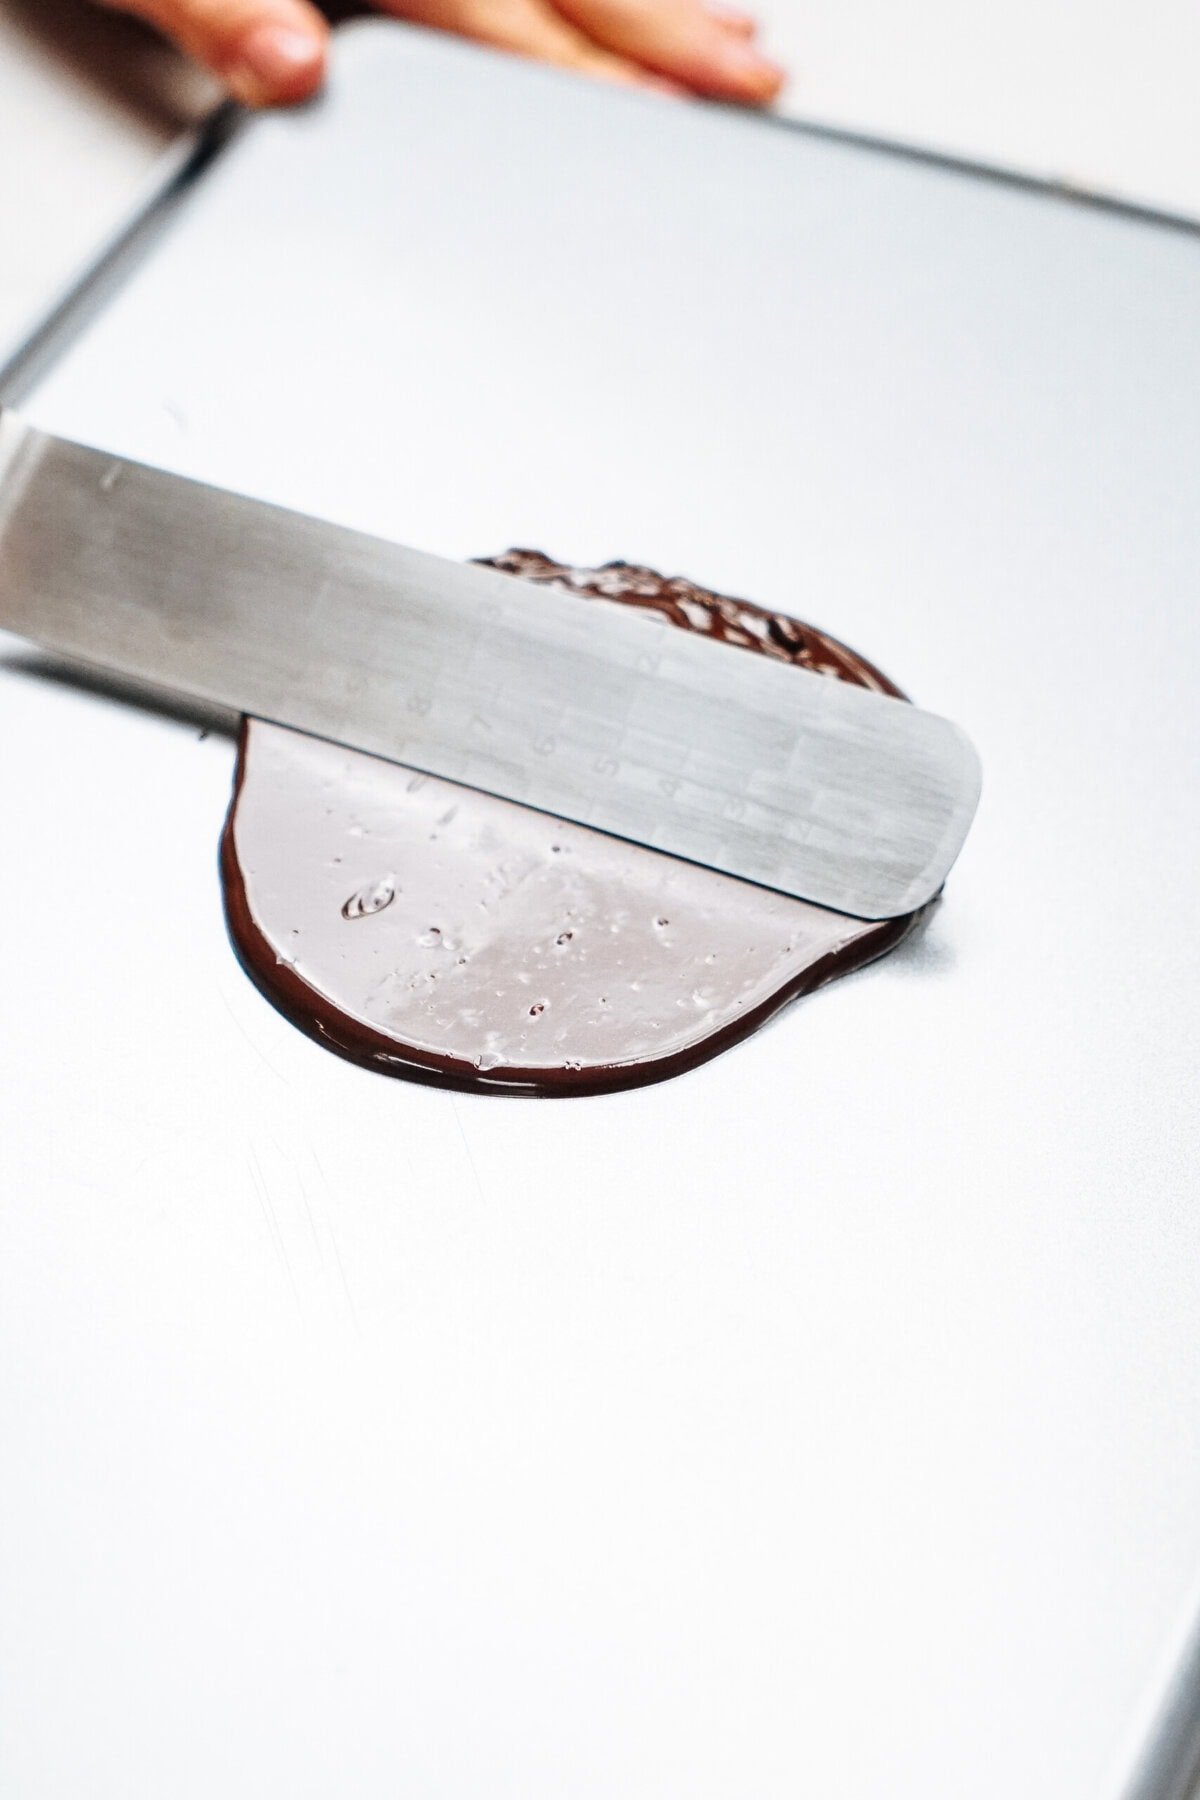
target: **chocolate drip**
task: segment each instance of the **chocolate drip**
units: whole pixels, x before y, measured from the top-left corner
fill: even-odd
[[[243,727],[234,795],[221,844],[228,928],[245,967],[265,995],[305,1033],[350,1059],[384,1072],[462,1089],[548,1095],[596,1093],[651,1082],[692,1067],[745,1036],[789,1000],[883,954],[907,933],[913,918],[877,924],[857,921],[374,758],[251,719]],[[682,629],[706,632],[723,643],[891,694],[900,692],[878,669],[821,631],[788,617],[641,566],[616,561],[598,569],[573,568],[526,549],[485,561],[574,596],[654,609]]]

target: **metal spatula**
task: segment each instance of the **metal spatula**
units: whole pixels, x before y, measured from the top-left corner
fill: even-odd
[[[605,601],[577,605],[511,575],[439,558],[58,439],[5,412],[0,418],[0,624],[56,652],[355,747],[865,919],[911,912],[938,891],[960,848],[979,799],[979,763],[969,739],[947,720],[884,696],[726,648]]]

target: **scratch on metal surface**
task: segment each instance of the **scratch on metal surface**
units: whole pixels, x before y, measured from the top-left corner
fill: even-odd
[[[298,1308],[300,1307],[300,1297],[280,1226],[269,1196],[268,1186],[255,1150],[252,1145],[247,1151],[247,1163],[252,1183],[258,1196],[279,1260],[285,1272]]]
[[[288,1163],[295,1178],[304,1212],[309,1226],[318,1259],[323,1268],[325,1259],[307,1188],[299,1169],[284,1150],[278,1139],[272,1136],[272,1141],[281,1159]]]
[[[326,1207],[325,1212],[326,1226],[342,1286],[355,1330],[361,1334],[361,1327],[357,1311],[346,1273],[336,1232],[333,1223],[330,1208]],[[332,1191],[322,1164],[315,1150],[310,1147],[310,1158],[327,1196],[331,1196]]]
[[[288,1080],[270,1061],[260,1047],[256,1044],[235,1012],[230,1002],[222,989],[218,987],[217,991],[222,1003],[239,1033],[269,1073],[287,1089],[291,1086]]]
[[[462,1142],[476,1190],[480,1201],[486,1204],[486,1198],[460,1113],[455,1095],[451,1091],[447,1096]]]

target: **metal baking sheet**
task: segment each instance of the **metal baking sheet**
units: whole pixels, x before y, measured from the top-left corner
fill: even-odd
[[[802,614],[864,650],[924,703],[967,724],[989,768],[988,795],[943,907],[923,937],[684,1079],[620,1097],[547,1106],[453,1096],[365,1076],[301,1040],[242,979],[223,936],[213,856],[234,756],[223,722],[137,708],[32,666],[12,639],[0,663],[6,1184],[0,1216],[0,1658],[6,1671],[0,1785],[17,1800],[45,1792],[730,1800],[791,1792],[866,1800],[1177,1799],[1196,1726],[1186,1640],[1200,1576],[1200,1221],[1195,1172],[1197,624],[1200,238],[1193,232],[814,132],[599,87],[401,27],[371,22],[341,31],[329,97],[300,114],[227,125],[9,379],[34,421],[132,456],[458,557],[529,544],[578,561],[633,557]]]

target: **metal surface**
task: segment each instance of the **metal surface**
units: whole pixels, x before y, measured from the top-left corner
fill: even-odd
[[[54,651],[235,710],[296,727],[865,919],[912,913],[940,890],[973,818],[979,792],[979,763],[965,735],[952,723],[884,695],[725,650],[697,635],[649,627],[661,621],[617,606],[564,607],[556,595],[506,574],[429,555],[39,433],[11,412],[0,416],[0,623]]]
[[[29,393],[37,426],[457,559],[527,543],[571,560],[640,559],[815,620],[869,655],[924,704],[969,720],[989,772],[978,821],[927,933],[689,1077],[643,1092],[552,1108],[456,1097],[363,1076],[299,1038],[244,981],[225,940],[212,862],[234,759],[227,738],[30,673],[15,639],[0,662],[4,1158],[0,1219],[0,1620],[5,1800],[74,1793],[525,1800],[733,1800],[785,1793],[858,1800],[1111,1800],[1135,1766],[1138,1800],[1173,1798],[1196,1695],[1179,1689],[1200,1561],[1200,1121],[1196,1106],[1200,511],[1200,238],[740,116],[600,88],[379,23],[344,36],[325,105],[251,123],[190,193],[142,266]]]
[[[1169,1658],[1165,1658],[1161,1698],[1157,1700],[1148,1726],[1139,1736],[1129,1776],[1120,1788],[1120,1800],[1195,1800],[1200,1791],[1200,1613],[1193,1610],[1189,1631],[1171,1646]]]

